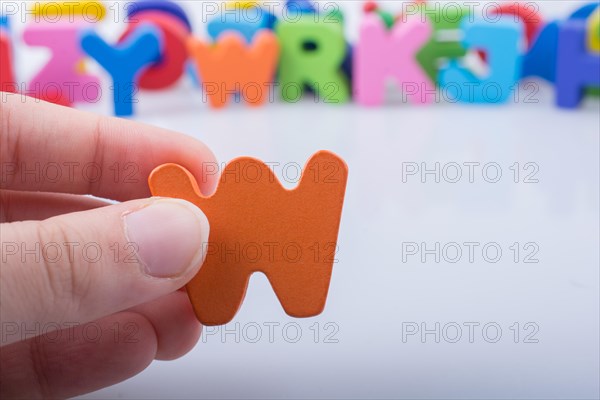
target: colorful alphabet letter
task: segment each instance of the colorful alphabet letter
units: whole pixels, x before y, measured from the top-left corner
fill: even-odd
[[[435,94],[435,85],[425,73],[416,58],[416,54],[429,39],[432,31],[431,25],[427,22],[415,17],[409,18],[406,22],[397,24],[388,31],[382,19],[375,13],[365,14],[360,30],[359,39],[354,49],[354,55],[353,82],[355,99],[360,104],[373,106],[382,104],[384,100],[385,85],[387,77],[394,77],[401,86],[402,90],[413,103],[420,104],[427,103],[432,99],[426,94]]]
[[[130,22],[138,22],[142,18],[137,18],[137,14],[144,12],[157,12],[164,15],[169,15],[185,25],[187,31],[192,32],[192,26],[187,15],[181,6],[171,1],[165,0],[138,0],[127,4],[127,17]]]
[[[139,27],[121,43],[119,43],[113,47],[107,43],[96,33],[90,30],[83,33],[81,41],[81,45],[85,52],[93,58],[112,76],[115,112],[116,116],[129,116],[133,114],[134,95],[138,79],[143,69],[147,67],[158,60],[161,54],[162,42],[162,35],[160,30],[151,25],[144,24]]]
[[[479,77],[465,67],[459,65],[457,61],[451,61],[449,66],[441,70],[440,83],[445,91],[449,100],[473,103],[502,103],[508,100],[512,91],[520,76],[521,55],[520,42],[522,35],[522,25],[509,16],[502,16],[498,22],[493,22],[480,19],[473,21],[464,21],[463,28],[465,37],[463,43],[466,48],[485,51],[489,72],[486,77]]]
[[[10,31],[10,23],[8,17],[4,15],[0,14],[0,29],[5,29],[6,31]]]
[[[58,20],[68,20],[70,23],[76,17],[80,17],[87,22],[97,22],[103,20],[106,14],[106,8],[101,1],[93,0],[74,0],[70,1],[57,1],[35,2],[33,5],[33,15],[42,16],[46,22],[58,22]]]
[[[324,308],[331,276],[348,172],[345,162],[333,153],[321,151],[311,157],[306,165],[298,186],[293,190],[284,189],[268,166],[256,159],[242,158],[231,161],[222,172],[216,192],[208,198],[200,194],[196,180],[187,170],[177,164],[166,164],[155,169],[149,177],[149,184],[153,195],[180,198],[192,202],[204,212],[211,224],[211,236],[207,245],[207,255],[201,269],[186,287],[198,319],[205,325],[222,325],[232,320],[243,302],[250,275],[255,272],[263,272],[268,278],[286,314],[296,317],[308,317],[318,315]],[[319,255],[315,256],[315,249],[319,249]]]
[[[12,43],[8,34],[2,29],[0,29],[0,91],[11,92],[16,92],[17,90],[13,69],[12,54]]]
[[[276,24],[275,30],[278,36],[281,50],[279,76],[279,82],[283,99],[290,102],[298,101],[303,92],[304,86],[308,85],[324,102],[333,103],[342,103],[349,100],[350,92],[347,78],[341,69],[345,56],[347,47],[343,33],[343,24],[323,16],[316,19],[309,14],[303,14],[297,20],[289,21],[281,21]]]
[[[207,25],[207,31],[210,37],[216,41],[223,32],[235,31],[241,34],[249,44],[251,42],[255,34],[261,30],[272,28],[276,20],[275,16],[264,9],[260,7],[247,7],[243,8],[239,8],[224,11],[213,19]]]
[[[252,44],[248,45],[239,33],[235,32],[223,33],[216,44],[210,44],[191,37],[188,43],[189,52],[195,63],[199,74],[202,78],[202,85],[208,97],[211,106],[216,108],[223,107],[227,102],[229,95],[238,93],[251,105],[261,105],[268,97],[269,90],[275,75],[279,50],[277,39],[274,34],[268,31],[261,31],[256,36]]]
[[[185,24],[171,14],[157,11],[138,11],[135,15],[136,22],[130,22],[127,26],[127,30],[121,35],[120,42],[124,40],[142,24],[148,24],[152,25],[161,31],[164,42],[162,46],[162,53],[159,60],[140,74],[139,81],[139,85],[140,89],[157,90],[167,88],[175,84],[185,72],[185,66],[188,59],[187,44],[187,39],[190,34]]]
[[[430,39],[418,52],[416,57],[430,79],[437,84],[439,80],[438,76],[440,63],[442,61],[459,58],[466,55],[466,50],[462,45],[460,41],[460,27],[463,19],[469,15],[469,9],[464,7],[458,8],[447,8],[444,11],[438,10],[427,14],[429,21],[433,27],[433,31]]]
[[[558,21],[552,21],[544,26],[532,43],[529,50],[523,58],[521,77],[536,76],[542,78],[551,83],[554,83],[556,72],[557,46],[559,31],[559,25]]]
[[[80,46],[80,33],[86,25],[63,22],[59,24],[31,24],[27,26],[23,34],[23,39],[28,45],[48,47],[52,51],[52,56],[46,65],[33,77],[28,86],[28,91],[36,94],[36,97],[45,97],[47,86],[56,86],[57,96],[68,104],[76,102],[94,102],[101,92],[99,79],[95,76],[84,73],[78,69],[84,56]]]
[[[560,27],[558,42],[558,53],[556,71],[556,87],[557,97],[556,102],[559,107],[568,108],[574,108],[579,104],[584,96],[586,87],[600,87],[600,55],[597,53],[590,53],[587,49],[587,43],[586,38],[587,32],[587,22],[584,20],[574,19],[563,22]]]
[[[595,12],[592,14],[588,20],[588,37],[587,35],[588,47],[594,52],[600,52],[600,8],[597,8]]]
[[[512,15],[518,18],[525,26],[525,35],[529,47],[531,46],[537,36],[537,35],[543,26],[542,18],[538,11],[538,7],[535,3],[527,2],[521,3],[511,2],[502,4],[493,10],[494,14],[503,15]]]

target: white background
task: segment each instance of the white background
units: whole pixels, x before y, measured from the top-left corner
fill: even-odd
[[[139,376],[91,395],[85,398],[484,398],[599,398],[599,100],[589,98],[579,110],[562,110],[554,107],[554,88],[541,82],[533,103],[522,100],[501,106],[479,106],[442,103],[423,108],[397,103],[369,110],[353,104],[337,106],[305,100],[297,104],[273,103],[257,109],[234,103],[220,112],[209,109],[200,92],[185,78],[174,90],[141,94],[136,120],[184,132],[207,143],[222,162],[247,154],[270,162],[303,164],[318,149],[329,149],[341,155],[349,165],[350,173],[339,238],[339,249],[325,312],[316,318],[294,319],[284,314],[264,275],[253,275],[243,306],[227,330],[241,335],[213,329],[187,356],[173,362],[155,362]],[[428,248],[452,242],[479,242],[472,264],[465,251],[460,262],[434,261],[431,255],[423,263],[418,255],[402,258],[402,242],[425,242]],[[430,174],[422,184],[420,175],[402,178],[403,163],[410,162],[433,168],[435,164],[478,162],[472,184],[465,166],[459,183],[437,182]],[[17,45],[19,79],[27,80],[46,59],[45,50]],[[360,14],[361,2],[339,2],[346,15],[348,39],[355,40]],[[563,17],[583,2],[539,2],[541,12],[548,17]],[[433,334],[402,337],[408,322],[433,330],[438,322],[441,336],[438,344]],[[190,13],[199,36],[204,35],[200,2],[180,2]],[[503,174],[498,183],[486,183],[480,166],[497,162]],[[503,251],[497,263],[485,262],[481,249],[485,243],[496,243]],[[531,242],[538,246],[537,263],[524,263],[523,244]],[[112,109],[107,95],[97,105],[80,107],[107,114]],[[535,163],[537,183],[525,183],[525,163]],[[293,187],[294,169],[285,177],[281,168],[275,170],[287,187]],[[119,34],[109,22],[100,28],[109,36]],[[522,247],[517,263],[510,247],[517,241]],[[536,328],[535,343],[525,343],[525,336]],[[497,325],[503,330],[496,344],[485,341],[494,338]],[[462,327],[462,337],[453,344],[456,324]],[[519,183],[514,183],[514,162],[520,165]],[[477,323],[471,344],[467,323]],[[277,323],[271,343],[267,323]],[[262,328],[262,337],[255,344],[256,324]],[[515,323],[519,323],[519,338],[515,344]],[[298,326],[302,336],[292,344]],[[384,7],[400,10],[399,2]],[[491,326],[486,337],[481,328]]]

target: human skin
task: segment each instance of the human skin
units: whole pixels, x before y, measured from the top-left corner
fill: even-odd
[[[126,120],[105,117],[51,104],[16,94],[0,93],[0,240],[2,244],[2,262],[0,272],[0,398],[63,398],[90,392],[123,381],[145,369],[154,360],[171,360],[186,354],[196,343],[202,330],[182,287],[197,273],[205,257],[202,244],[208,240],[209,225],[203,213],[196,207],[182,200],[151,198],[146,179],[155,166],[169,162],[179,163],[192,172],[206,195],[214,190],[216,177],[203,175],[202,163],[216,163],[213,154],[204,144],[184,135]],[[90,164],[96,173],[92,178],[80,170]],[[101,251],[88,257],[81,249],[86,246]]]

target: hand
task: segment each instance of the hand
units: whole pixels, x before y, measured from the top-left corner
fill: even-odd
[[[191,349],[199,338],[201,329],[185,293],[179,290],[195,275],[203,261],[209,228],[206,218],[198,208],[182,200],[151,198],[146,179],[153,168],[168,161],[182,164],[195,175],[204,194],[212,192],[217,178],[203,174],[202,163],[215,163],[214,156],[204,144],[186,136],[124,120],[103,117],[0,92],[0,234],[2,262],[0,272],[0,398],[71,397],[117,383],[142,371],[154,359],[167,360],[180,357]],[[124,202],[116,204],[91,197],[86,194]]]

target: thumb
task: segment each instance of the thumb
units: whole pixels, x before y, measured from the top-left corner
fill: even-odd
[[[0,285],[1,345],[7,344],[51,331],[75,326],[157,298],[181,288],[196,274],[204,260],[209,232],[209,223],[199,208],[183,200],[160,198],[152,198],[118,204],[88,211],[63,215],[46,220],[0,224],[1,254]]]

